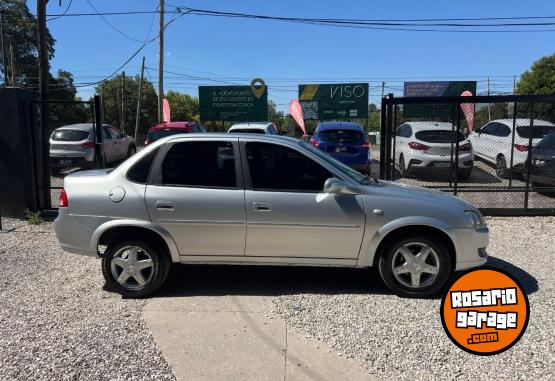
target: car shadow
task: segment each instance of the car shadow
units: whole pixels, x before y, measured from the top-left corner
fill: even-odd
[[[347,294],[361,294],[394,295],[383,283],[376,270],[345,268],[317,267],[222,265],[177,265],[172,267],[166,283],[153,297],[157,298],[172,297],[203,296],[242,295],[276,296],[295,294],[322,294],[326,295]],[[488,266],[505,270],[517,278],[528,294],[536,292],[539,288],[537,280],[524,270],[510,263],[495,257],[489,257]],[[435,295],[432,299],[439,299],[442,295]]]
[[[468,179],[458,181],[459,184],[497,184],[502,183],[502,180],[481,168],[475,166],[472,170],[471,175]],[[410,177],[403,177],[405,178],[423,182],[434,183],[441,182],[448,183],[451,178],[451,174],[449,170],[437,171],[439,170],[434,170],[427,173],[423,172],[417,174]],[[398,169],[394,169],[394,180],[398,180],[402,178]]]

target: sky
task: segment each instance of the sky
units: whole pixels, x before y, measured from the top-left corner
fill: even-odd
[[[541,57],[555,52],[555,26],[545,27],[554,31],[537,33],[445,33],[341,28],[274,21],[185,15],[167,27],[165,35],[165,72],[165,91],[172,89],[198,96],[198,85],[215,85],[219,81],[248,85],[253,78],[262,77],[269,86],[269,98],[275,102],[280,110],[286,110],[289,101],[297,97],[297,85],[303,83],[355,82],[370,82],[370,102],[378,103],[381,95],[381,82],[385,80],[385,92],[401,95],[403,80],[478,80],[478,93],[486,92],[488,75],[492,94],[512,91],[513,77],[529,69],[532,63]],[[166,10],[175,10],[175,5],[212,10],[282,16],[319,18],[398,19],[535,16],[555,16],[555,0],[493,0],[439,1],[421,0],[373,1],[369,0],[337,1],[320,0],[300,1],[211,0],[201,1],[170,0],[166,5]],[[62,17],[48,22],[48,27],[55,40],[55,56],[51,63],[53,73],[60,69],[71,71],[79,85],[100,80],[113,72],[141,46],[141,41],[157,36],[158,15],[122,15],[105,17],[119,32],[110,27],[100,16]],[[89,0],[98,11],[155,11],[158,5],[158,0]],[[124,67],[127,76],[139,74],[142,56],[146,58],[146,78],[157,81],[158,40],[146,47]],[[51,0],[47,6],[47,15],[61,14],[66,8],[70,0]],[[95,13],[86,0],[73,0],[68,13]],[[94,93],[94,87],[81,87],[78,94],[86,99]],[[30,8],[35,13],[36,1],[28,1]],[[194,79],[186,75],[212,79]],[[166,14],[166,22],[173,16]]]

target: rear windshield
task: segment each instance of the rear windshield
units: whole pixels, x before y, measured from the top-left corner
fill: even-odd
[[[338,129],[336,130],[327,130],[319,132],[318,135],[319,139],[326,142],[343,142],[341,143],[358,142],[363,139],[363,135],[361,132],[352,130],[344,130]]]
[[[52,135],[52,140],[57,141],[62,141],[75,142],[84,140],[88,138],[89,134],[87,131],[77,130],[56,130]]]
[[[264,130],[260,129],[246,129],[236,128],[238,129],[233,129],[229,132],[236,133],[251,133],[264,134],[265,132]]]
[[[421,131],[415,133],[416,139],[430,143],[450,143],[454,140],[453,137],[456,132],[447,130],[427,130]],[[458,131],[458,142],[465,140],[465,138],[462,132]]]
[[[547,149],[555,149],[555,133],[553,133],[546,135],[537,145],[537,147]]]
[[[542,138],[546,135],[550,133],[555,132],[555,126],[535,125],[531,128],[530,126],[520,126],[516,127],[517,135],[523,138],[530,138],[530,134],[532,133],[532,138],[535,139]]]
[[[162,138],[173,135],[185,133],[189,133],[189,131],[185,129],[168,129],[166,130],[157,130],[149,132],[147,138],[150,143]]]

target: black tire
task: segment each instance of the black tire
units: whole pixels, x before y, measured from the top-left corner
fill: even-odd
[[[460,181],[467,181],[471,177],[472,169],[472,168],[468,169],[459,170],[457,174],[459,182]]]
[[[419,298],[424,298],[433,296],[439,293],[448,281],[452,270],[451,260],[447,246],[442,240],[431,237],[420,235],[416,235],[396,240],[391,240],[384,248],[380,257],[378,266],[381,278],[388,288],[400,297]],[[397,278],[393,272],[394,261],[400,258],[402,259],[405,257],[397,252],[404,246],[412,249],[412,244],[417,247],[420,244],[425,245],[432,249],[426,260],[431,267],[437,267],[437,274],[434,275],[424,272],[418,275],[419,279],[422,283],[422,287],[412,287],[402,283]],[[397,277],[406,277],[405,283],[412,281],[412,275],[410,274],[401,274]]]
[[[134,145],[130,145],[128,149],[127,155],[127,159],[128,158],[132,156],[136,153],[136,147]]]
[[[504,179],[508,178],[508,172],[509,172],[507,168],[506,161],[503,155],[501,155],[497,157],[496,164],[496,174],[500,179]]]
[[[404,156],[402,155],[400,155],[399,162],[399,174],[401,178],[403,177],[407,177],[408,173],[408,172],[405,165]]]
[[[161,249],[149,243],[139,240],[122,240],[109,245],[102,257],[102,272],[108,287],[113,290],[128,298],[142,298],[150,295],[160,288],[165,281],[168,275],[171,263],[168,255]],[[129,280],[127,285],[120,284],[115,277],[112,267],[112,263],[115,255],[120,253],[126,247],[136,247],[142,249],[142,253],[139,251],[138,257],[146,258],[144,252],[150,257],[153,267],[141,270],[134,269],[135,273],[140,272],[146,281],[143,287],[136,282],[132,283],[135,279],[133,275],[128,278],[133,278]],[[117,264],[116,267],[116,274],[118,269]]]

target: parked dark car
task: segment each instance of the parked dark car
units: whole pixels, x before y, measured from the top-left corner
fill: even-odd
[[[555,133],[550,133],[543,138],[532,150],[531,154],[530,177],[530,181],[534,186],[543,187],[548,186],[555,187]]]
[[[343,163],[355,169],[366,173],[370,173],[371,157],[371,145],[367,139],[366,134],[361,125],[351,122],[320,122],[310,140],[312,145],[329,154]]]
[[[174,122],[165,122],[155,125],[148,130],[147,138],[144,145],[147,145],[159,139],[167,136],[185,133],[192,133],[207,132],[207,130],[201,123],[193,121],[178,121]]]

